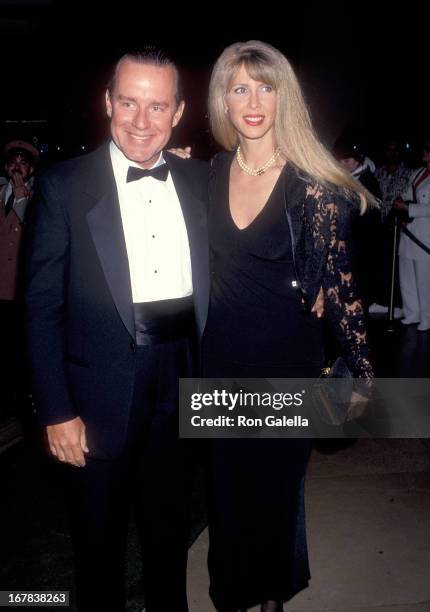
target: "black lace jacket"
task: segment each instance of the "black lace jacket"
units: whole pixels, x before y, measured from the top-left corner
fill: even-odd
[[[324,293],[324,309],[340,347],[342,355],[354,377],[367,378],[374,376],[369,357],[363,306],[358,296],[351,263],[351,233],[353,220],[359,215],[359,201],[357,196],[349,194],[337,187],[328,187],[290,166],[285,169],[285,192],[287,208],[290,214],[295,242],[295,253],[297,272],[303,291],[310,306],[314,303],[321,287]]]
[[[310,176],[303,173],[291,165],[287,165],[284,171],[285,177],[285,197],[294,237],[297,274],[307,302],[311,308],[322,286],[324,293],[324,309],[340,348],[342,355],[354,377],[363,378],[373,378],[373,371],[369,357],[363,306],[358,296],[352,272],[351,255],[351,235],[352,223],[359,213],[359,204],[358,197],[348,194],[339,188],[322,185]],[[217,160],[222,154],[212,159],[209,183],[209,201],[215,190]]]

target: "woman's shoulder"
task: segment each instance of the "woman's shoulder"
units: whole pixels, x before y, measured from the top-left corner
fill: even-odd
[[[209,193],[211,198],[217,185],[225,183],[228,179],[228,168],[230,167],[234,152],[222,151],[212,157],[209,164]]]
[[[223,150],[213,155],[210,161],[210,167],[215,170],[231,162],[235,152]]]
[[[305,206],[315,212],[316,209],[335,210],[338,215],[346,215],[358,213],[360,208],[360,200],[357,194],[346,189],[329,181],[325,181],[289,163],[286,169],[287,177],[287,186],[290,181],[290,188],[302,196],[301,200]]]

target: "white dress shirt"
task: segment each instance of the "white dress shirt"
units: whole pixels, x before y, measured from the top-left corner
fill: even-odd
[[[191,260],[187,232],[181,207],[170,172],[165,182],[151,177],[146,177],[127,183],[126,179],[129,166],[139,166],[127,159],[115,144],[111,141],[110,152],[117,189],[128,258],[133,301],[135,303],[177,298],[192,295]],[[160,157],[153,168],[165,162],[161,153]]]

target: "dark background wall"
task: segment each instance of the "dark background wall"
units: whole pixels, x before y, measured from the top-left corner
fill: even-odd
[[[17,134],[38,139],[39,144],[46,144],[51,154],[70,155],[95,146],[107,135],[102,103],[103,91],[112,62],[125,50],[151,44],[165,47],[178,62],[184,75],[188,109],[174,140],[179,144],[194,144],[197,152],[209,154],[206,118],[206,90],[212,64],[224,47],[235,41],[256,38],[272,43],[285,53],[296,68],[320,136],[330,146],[345,127],[367,142],[370,150],[377,155],[379,142],[388,135],[396,134],[408,141],[418,140],[428,129],[428,34],[423,4],[378,4],[366,1],[340,4],[302,3],[291,13],[290,4],[267,4],[246,6],[242,3],[175,4],[115,1],[111,4],[96,2],[41,0],[0,0],[0,25],[1,77],[0,140],[4,141]]]

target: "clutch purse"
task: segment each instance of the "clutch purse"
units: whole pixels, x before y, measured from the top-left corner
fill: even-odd
[[[368,409],[371,389],[371,379],[354,379],[343,357],[338,357],[333,363],[323,368],[319,377],[312,390],[315,409],[322,421],[330,425],[338,426],[365,417]],[[330,381],[334,379],[340,379],[334,384]]]

